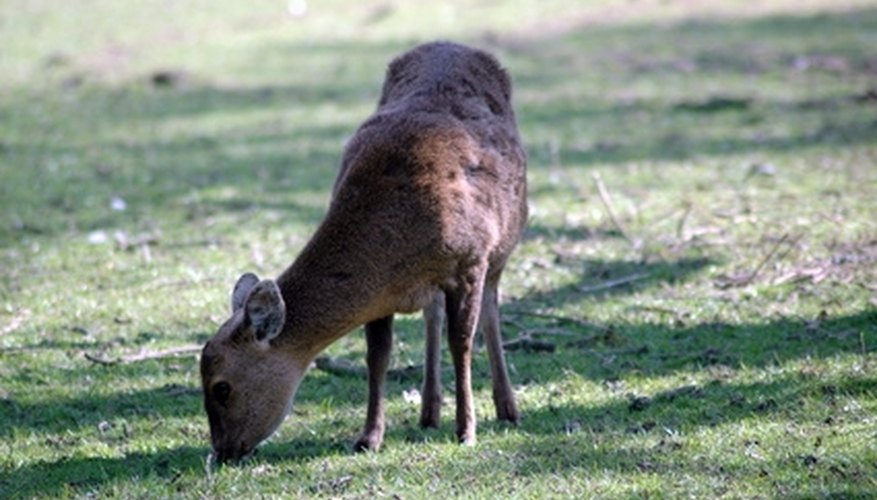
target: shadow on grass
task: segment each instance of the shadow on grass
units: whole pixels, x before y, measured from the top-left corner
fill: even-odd
[[[877,390],[877,378],[844,380],[831,384],[802,372],[767,382],[728,383],[720,375],[704,385],[686,385],[647,396],[634,394],[625,389],[623,382],[608,382],[606,389],[618,394],[612,403],[587,407],[575,404],[553,403],[551,399],[542,407],[527,412],[520,426],[521,431],[529,434],[566,435],[577,432],[637,434],[656,433],[696,432],[699,427],[712,427],[745,419],[786,412],[816,398],[823,401],[822,408],[809,414],[807,422],[797,420],[799,424],[811,423],[830,427],[858,417],[843,410],[837,401],[844,397],[857,397],[870,394]],[[556,394],[557,400],[563,400],[563,394]]]
[[[776,15],[750,19],[695,19],[681,22],[611,26],[584,24],[529,44],[514,42],[507,47],[513,61],[520,61],[523,71],[513,72],[520,91],[534,101],[523,100],[519,112],[526,132],[555,129],[553,144],[530,144],[533,163],[581,166],[747,154],[755,152],[786,153],[827,146],[842,148],[875,143],[877,124],[873,117],[873,84],[860,83],[843,95],[827,82],[864,82],[872,79],[877,69],[877,58],[854,39],[877,30],[877,9],[868,7],[814,15]],[[573,100],[567,97],[571,82],[582,80],[598,85],[596,95]],[[818,87],[822,91],[814,96],[801,97],[800,89]],[[653,92],[653,88],[686,89],[692,92]],[[825,36],[818,38],[811,36],[815,29]]]
[[[525,385],[540,385],[568,379],[570,372],[614,387],[622,396],[607,404],[589,407],[566,403],[562,394],[525,413],[519,432],[558,437],[551,445],[527,445],[522,451],[534,465],[522,468],[530,473],[588,467],[624,472],[671,466],[643,462],[642,454],[566,445],[563,436],[576,432],[640,434],[674,429],[690,431],[702,426],[714,426],[763,414],[780,412],[818,394],[826,400],[825,414],[813,413],[814,422],[831,416],[837,424],[846,416],[834,411],[833,401],[840,395],[870,394],[877,390],[877,379],[871,378],[828,383],[804,373],[769,382],[741,384],[723,382],[723,374],[741,367],[763,367],[806,357],[823,358],[859,350],[859,332],[873,334],[877,310],[854,315],[824,319],[817,325],[801,320],[785,320],[756,325],[700,325],[679,328],[662,325],[640,324],[617,326],[621,346],[592,344],[569,346],[552,355],[511,353],[508,358]],[[77,491],[130,476],[157,476],[173,484],[180,475],[203,468],[208,445],[189,447],[151,453],[134,453],[121,458],[77,458],[31,464],[9,471],[0,484],[15,496],[56,495],[71,488]],[[105,418],[190,416],[202,413],[198,390],[170,386],[158,389],[100,397],[91,396],[11,408],[9,400],[2,405],[5,436],[12,429],[61,434],[72,427],[94,426]],[[714,370],[716,380],[705,385],[680,387],[644,398],[626,394],[622,379],[628,375],[659,376],[683,370]],[[262,447],[257,460],[267,462],[314,458],[349,452],[349,441],[318,438],[269,443]],[[364,381],[351,377],[332,377],[327,387],[302,387],[301,401],[318,401],[328,393],[334,394],[337,406],[364,409]],[[451,410],[446,408],[445,423],[439,433],[418,430],[408,422],[388,429],[385,445],[392,446],[394,442],[445,439],[452,435]],[[475,390],[489,390],[489,372],[485,359],[475,364]],[[392,380],[388,385],[388,394],[399,394],[412,383]],[[360,403],[354,398],[338,399],[339,394],[361,394]],[[486,428],[503,426],[489,419],[480,424]]]
[[[206,448],[181,447],[176,449],[163,450],[152,453],[131,453],[119,458],[87,457],[68,457],[52,462],[41,462],[11,471],[0,479],[0,496],[7,498],[53,497],[70,495],[71,492],[86,493],[90,487],[96,487],[123,478],[139,477],[144,478],[157,477],[172,484],[182,475],[197,470],[205,470]]]
[[[534,292],[508,302],[502,306],[503,311],[516,312],[537,309],[541,305],[548,305],[553,308],[558,308],[569,302],[575,301],[585,297],[605,298],[644,290],[664,284],[671,285],[690,280],[700,271],[716,262],[708,258],[684,258],[673,261],[658,261],[650,262],[619,260],[615,261],[581,258],[575,258],[565,263],[567,267],[581,269],[575,273],[579,278],[577,282],[549,290]],[[620,285],[602,288],[606,283],[621,279]],[[624,282],[625,278],[631,281]]]
[[[198,447],[183,446],[178,448],[147,452],[126,453],[119,457],[67,457],[54,461],[43,461],[9,471],[0,477],[0,498],[54,497],[86,494],[92,488],[96,489],[105,484],[134,477],[142,479],[155,479],[171,488],[183,476],[191,473],[207,475],[208,446]],[[294,443],[268,443],[260,446],[250,463],[287,461],[291,458],[298,460],[311,460],[335,454],[350,452],[348,445],[316,439],[298,441]],[[183,488],[190,487],[191,482],[183,481],[177,490],[180,495],[187,493]]]
[[[565,378],[567,372],[572,372],[595,381],[613,381],[629,376],[658,377],[682,371],[699,371],[715,367],[719,369],[758,368],[779,365],[804,358],[823,359],[845,353],[861,353],[864,341],[869,353],[874,350],[874,340],[877,336],[877,310],[866,310],[856,314],[812,320],[802,319],[785,319],[756,324],[729,325],[721,323],[702,323],[689,326],[663,323],[643,323],[606,325],[611,334],[589,330],[576,331],[574,324],[569,331],[582,335],[569,337],[555,354],[510,353],[510,361],[519,373],[526,374],[524,384],[541,384]]]
[[[548,403],[527,412],[519,430],[528,436],[518,448],[517,473],[523,475],[566,474],[574,470],[586,474],[592,471],[610,472],[614,474],[658,474],[670,480],[702,481],[706,485],[712,478],[765,479],[785,498],[794,490],[807,499],[808,487],[800,487],[783,476],[770,483],[771,474],[783,475],[791,471],[800,477],[810,477],[815,497],[826,496],[824,484],[844,498],[866,498],[869,485],[863,480],[874,473],[869,454],[862,456],[851,455],[848,460],[818,460],[821,436],[812,449],[816,456],[805,451],[790,454],[780,450],[764,450],[777,458],[766,460],[762,457],[739,462],[736,452],[726,456],[729,450],[753,448],[756,458],[760,444],[743,434],[723,438],[725,450],[716,450],[716,455],[688,449],[692,444],[682,436],[691,436],[703,429],[744,420],[798,411],[804,404],[814,406],[805,418],[789,422],[787,433],[794,436],[796,426],[811,426],[817,429],[816,434],[837,435],[838,429],[857,422],[862,416],[850,413],[845,406],[849,400],[873,395],[877,389],[877,378],[828,382],[803,372],[768,382],[727,383],[718,378],[702,386],[684,386],[656,394],[649,398],[621,394],[613,403],[589,406]],[[636,447],[624,447],[617,443],[632,440],[637,443]],[[690,453],[695,453],[704,459],[691,460]]]
[[[3,418],[4,425],[0,432],[0,436],[7,437],[16,432],[31,432],[61,434],[72,429],[96,428],[101,422],[122,419],[185,417],[195,415],[203,411],[200,389],[176,385],[168,385],[163,387],[146,390],[113,393],[106,395],[88,394],[76,397],[54,398],[32,403],[19,402],[12,399],[0,400],[0,414]]]
[[[538,328],[540,322],[554,323],[560,321],[568,336],[559,337],[558,350],[553,353],[508,352],[508,358],[515,371],[513,379],[525,385],[540,385],[564,379],[570,371],[596,381],[615,380],[634,374],[641,376],[660,376],[683,370],[700,370],[714,366],[736,368],[769,366],[807,357],[818,359],[860,350],[863,339],[871,346],[877,320],[877,310],[867,310],[854,315],[816,319],[790,318],[757,324],[696,323],[688,326],[683,318],[663,323],[639,323],[608,325],[579,325],[562,317],[527,318],[527,327]],[[164,417],[201,415],[202,411],[200,388],[168,385],[146,390],[43,400],[36,403],[22,403],[10,398],[0,401],[0,414],[5,424],[0,430],[0,436],[9,436],[13,429],[57,433],[75,427],[92,427],[104,420],[116,418],[140,418],[151,415]],[[685,279],[708,262],[703,260],[684,260],[679,262],[653,264],[592,262],[587,266],[602,278],[647,270],[652,279],[632,285],[637,289]],[[298,402],[316,402],[328,397],[338,401],[348,400],[351,407],[365,407],[366,382],[358,376],[343,377],[326,375],[323,379],[310,375],[305,381],[297,398]],[[581,295],[575,284],[530,296],[503,306],[503,316],[525,318],[534,304],[547,303],[553,306]],[[90,368],[90,376],[111,385],[113,378],[148,376],[155,368],[155,363]],[[415,346],[423,343],[420,322],[400,317],[397,342]],[[485,353],[475,355],[473,383],[477,391],[491,386]],[[70,377],[48,368],[40,372],[30,370],[12,382],[40,384],[49,379]],[[361,364],[364,357],[364,342],[358,330],[348,334],[355,345],[344,357]],[[416,380],[389,380],[389,394],[397,394],[420,382]],[[630,287],[619,287],[603,293],[615,295],[630,292]],[[514,329],[506,327],[507,340]],[[445,383],[452,382],[447,374]]]

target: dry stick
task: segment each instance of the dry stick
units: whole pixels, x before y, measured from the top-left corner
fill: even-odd
[[[761,271],[767,263],[776,253],[781,245],[788,239],[789,235],[787,232],[777,242],[770,251],[762,260],[756,267],[750,275],[747,282],[752,282]]]
[[[529,337],[536,336],[557,336],[568,337],[579,336],[580,334],[561,328],[521,328],[521,336],[525,336]]]
[[[0,335],[4,335],[12,332],[19,328],[30,315],[31,314],[30,310],[26,309],[21,309],[16,312],[7,325],[3,326],[0,330]]]
[[[803,238],[805,234],[801,233],[803,234],[798,235],[794,240],[790,242],[787,249],[779,256],[777,260],[783,260],[790,253],[795,249],[797,245]],[[787,233],[784,237],[789,235]]]
[[[539,352],[555,352],[556,347],[553,343],[534,339],[528,335],[524,335],[517,339],[505,342],[503,346],[506,350],[511,351],[519,350]]]
[[[345,359],[326,357],[318,357],[315,361],[316,368],[331,374],[344,375],[351,375],[359,377],[367,377],[367,370],[364,366],[358,365]]]
[[[158,282],[154,282],[147,285],[147,288],[161,288],[170,287],[179,288],[210,283],[216,283],[222,281],[220,278],[206,277],[197,280],[191,279],[185,279],[170,281]]]
[[[635,305],[628,308],[630,310],[636,310],[671,315],[674,320],[681,323],[685,317],[689,316],[689,313],[668,308],[661,307],[655,306],[639,305]]]
[[[675,315],[680,314],[678,311],[668,308],[660,307],[656,306],[642,305],[634,305],[627,308],[630,310],[636,310],[666,314],[670,314]],[[686,314],[688,313],[681,313]]]
[[[568,317],[543,313],[524,311],[512,310],[510,311],[505,311],[504,314],[516,316],[525,316],[553,320],[559,322],[564,322],[569,323],[586,328],[589,328],[604,332],[609,330],[608,327],[589,322],[584,320]]]
[[[514,327],[519,331],[523,331],[527,330],[527,326],[520,321],[514,319],[508,318],[510,317],[504,315],[502,318],[502,323],[505,324],[510,325]]]
[[[124,355],[114,359],[110,359],[88,353],[84,354],[85,358],[92,362],[104,365],[125,364],[138,362],[147,360],[158,359],[199,352],[203,346],[193,345],[188,345],[157,351],[142,350],[136,354]]]
[[[684,205],[684,211],[677,225],[677,239],[684,241],[685,239],[685,226],[688,218],[692,211],[693,205],[690,201],[686,201]]]
[[[746,276],[739,279],[728,279],[722,283],[723,287],[744,286],[752,283],[757,276],[770,259],[775,255],[781,245],[788,239],[789,235],[787,232],[779,239],[769,252],[759,263],[753,271]]]
[[[590,293],[601,291],[628,284],[640,280],[646,279],[651,275],[648,273],[638,273],[631,275],[613,280],[609,280],[595,285],[578,287],[581,292]]]
[[[341,358],[334,358],[326,356],[321,356],[316,359],[314,363],[317,369],[332,374],[346,376],[353,376],[363,378],[367,377],[367,367]],[[391,378],[402,379],[409,379],[421,374],[424,368],[422,364],[414,364],[387,370],[387,376]],[[442,367],[443,371],[449,369],[449,367]]]
[[[594,181],[601,200],[604,205],[612,223],[620,233],[624,239],[631,243],[633,243],[631,239],[630,239],[615,213],[610,195],[603,182],[598,172],[594,172],[592,175]]]
[[[341,358],[334,358],[326,356],[322,356],[315,359],[314,364],[316,368],[330,374],[366,378],[368,373],[367,367],[357,363]],[[517,339],[511,340],[503,343],[504,348],[510,351],[519,350],[532,351],[553,352],[556,348],[553,343],[531,338],[530,333],[526,332]],[[424,367],[421,363],[404,366],[387,370],[387,377],[401,379],[413,378],[422,373]],[[442,367],[443,371],[451,370],[451,367]]]

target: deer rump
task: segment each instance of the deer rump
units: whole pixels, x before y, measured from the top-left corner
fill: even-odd
[[[331,208],[313,243],[323,248],[323,231],[343,235],[343,242],[333,248],[341,254],[354,250],[362,257],[347,269],[333,269],[329,276],[340,281],[355,278],[358,273],[372,271],[381,276],[369,276],[372,283],[380,282],[391,303],[368,316],[378,317],[395,312],[410,312],[424,307],[434,292],[459,286],[469,268],[487,259],[488,275],[496,281],[518,240],[527,218],[526,191],[526,156],[520,144],[511,103],[511,88],[507,74],[490,54],[459,45],[446,42],[423,45],[397,58],[388,69],[378,109],[359,129],[348,143],[335,184]]]

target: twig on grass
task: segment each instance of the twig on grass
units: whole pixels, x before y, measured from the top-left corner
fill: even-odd
[[[342,358],[334,358],[326,356],[320,356],[315,361],[316,368],[327,373],[344,376],[351,376],[359,378],[367,378],[368,372],[366,367]],[[386,372],[389,378],[404,380],[414,378],[421,374],[423,370],[423,364],[414,364],[391,369]]]
[[[367,370],[365,367],[341,358],[323,357],[318,357],[315,361],[316,368],[323,371],[331,374],[361,377],[367,377]]]
[[[675,322],[682,323],[685,317],[690,316],[688,312],[667,308],[647,305],[634,305],[627,308],[629,310],[642,311],[670,315],[672,316]]]
[[[556,347],[553,343],[534,339],[528,335],[523,335],[517,339],[506,342],[502,345],[507,351],[523,350],[529,352],[555,352]]]
[[[18,309],[12,317],[8,323],[0,328],[0,335],[4,335],[12,332],[19,328],[29,317],[31,315],[31,311],[28,309]]]
[[[829,275],[831,270],[827,265],[823,266],[817,266],[806,268],[796,268],[774,279],[772,283],[774,285],[779,285],[791,282],[796,282],[809,280],[815,283],[819,283]]]
[[[184,279],[168,281],[169,280],[160,280],[146,285],[146,288],[184,288],[192,286],[197,286],[209,283],[218,283],[222,281],[222,279],[215,277],[205,277],[198,279]]]
[[[126,251],[138,248],[147,248],[144,252],[148,252],[148,246],[159,244],[161,240],[160,234],[156,233],[144,233],[131,237],[123,231],[116,231],[113,236],[117,246],[121,250]]]
[[[612,280],[608,280],[604,282],[593,285],[579,287],[579,291],[586,293],[592,293],[606,290],[625,285],[648,278],[651,275],[648,273],[637,273]]]
[[[623,342],[612,326],[603,326],[580,319],[543,313],[524,311],[507,311],[507,315],[525,316],[549,320],[559,323],[564,323],[596,331],[596,334],[570,341],[565,345],[577,346],[590,345],[600,342],[613,345]],[[520,328],[521,334],[519,338],[504,343],[504,347],[508,350],[522,349],[526,351],[532,351],[553,352],[557,347],[550,342],[533,339],[534,336],[546,335],[566,337],[576,336],[578,333],[561,328],[536,328]]]
[[[610,330],[610,328],[580,319],[564,316],[542,313],[516,310],[504,311],[504,315],[523,316],[551,320],[560,323],[572,324],[580,327],[597,330],[603,332]]]
[[[566,345],[570,347],[585,348],[600,344],[607,346],[616,346],[624,344],[627,340],[625,338],[617,333],[615,329],[610,327],[600,333],[593,335],[569,342]]]
[[[745,273],[740,273],[732,275],[723,275],[718,277],[715,281],[716,286],[720,288],[728,288],[744,286],[752,283],[770,259],[774,256],[781,246],[788,238],[790,234],[786,233],[779,239],[768,253],[751,272]],[[800,239],[800,237],[795,240]]]
[[[682,241],[686,240],[686,235],[685,226],[688,218],[692,211],[693,205],[690,201],[686,201],[684,205],[684,211],[678,222],[677,227],[677,238]]]
[[[539,327],[535,328],[520,328],[521,335],[530,337],[535,336],[552,336],[569,337],[578,336],[580,335],[576,332],[561,328],[542,328]]]
[[[156,351],[152,351],[144,349],[135,354],[123,355],[117,358],[109,358],[102,356],[89,353],[84,353],[85,358],[94,363],[105,365],[125,364],[134,363],[142,361],[172,357],[200,352],[203,346],[195,345],[188,345]]]
[[[600,198],[604,206],[611,221],[624,239],[633,244],[633,242],[618,218],[615,212],[611,197],[602,180],[598,172],[594,172],[592,176]]]
[[[366,366],[341,358],[335,358],[327,356],[322,356],[315,359],[314,364],[316,368],[329,374],[362,378],[367,378],[368,370]],[[544,352],[554,352],[556,347],[553,343],[532,338],[530,332],[526,332],[518,338],[502,343],[505,349],[511,351],[518,350]],[[412,364],[387,370],[387,377],[402,380],[415,378],[423,372],[424,364]],[[442,367],[443,372],[451,367]]]

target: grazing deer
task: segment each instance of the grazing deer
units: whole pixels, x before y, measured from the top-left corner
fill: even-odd
[[[354,449],[379,449],[384,435],[384,383],[391,351],[393,313],[424,310],[426,329],[426,356],[420,425],[438,427],[442,401],[440,375],[440,331],[445,320],[456,380],[456,433],[461,443],[474,444],[476,428],[470,369],[474,334],[480,322],[489,356],[497,418],[515,423],[519,418],[504,359],[498,305],[498,283],[509,256],[519,239],[527,218],[525,153],[521,146],[510,101],[510,79],[492,55],[457,44],[442,42],[421,45],[397,58],[389,66],[377,110],[358,130],[346,146],[327,216],[294,263],[273,282],[245,273],[235,285],[231,298],[232,316],[202,350],[201,371],[205,407],[209,420],[214,459],[221,462],[243,458],[280,425],[309,366],[323,349],[358,326],[365,324],[368,373],[368,407],[364,430]]]

